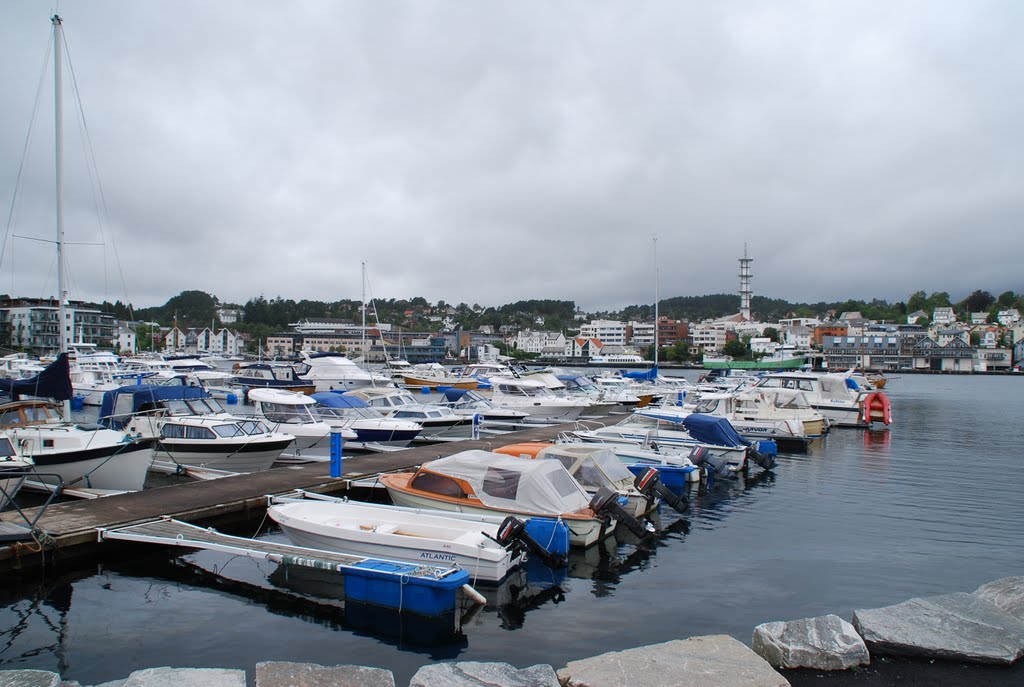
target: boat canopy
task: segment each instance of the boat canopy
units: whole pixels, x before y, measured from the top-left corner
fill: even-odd
[[[558,460],[582,486],[594,488],[607,487],[615,491],[624,485],[631,485],[634,478],[633,474],[611,449],[584,445],[555,444],[540,451],[537,458]]]
[[[131,396],[130,414],[139,413],[146,405],[155,406],[162,401],[201,399],[213,398],[203,387],[176,385],[129,385],[105,392],[102,399],[99,417],[101,424],[112,429],[123,429],[129,418],[129,413],[124,412],[127,408],[127,403],[118,401],[121,397]]]
[[[472,390],[459,388],[450,387],[445,389],[443,393],[445,401],[450,403],[460,401],[467,393],[472,392]],[[475,394],[478,398],[484,398],[478,394]]]
[[[70,377],[70,367],[67,353],[61,353],[53,362],[32,378],[18,380],[0,379],[0,391],[8,393],[14,401],[20,396],[25,395],[48,398],[60,401],[73,399],[74,393]]]
[[[480,450],[470,450],[425,463],[420,470],[443,474],[468,482],[481,502],[489,508],[512,511],[522,511],[554,515],[576,511],[588,507],[589,496],[558,460],[531,460]],[[411,484],[416,489],[416,477]]]
[[[333,408],[366,408],[370,405],[361,399],[350,395],[333,392],[316,392],[310,396],[321,405]]]
[[[621,373],[624,378],[640,380],[652,381],[657,379],[659,374],[657,366],[653,366],[650,370],[644,371],[632,371]]]

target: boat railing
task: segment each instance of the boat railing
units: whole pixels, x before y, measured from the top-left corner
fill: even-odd
[[[21,470],[4,472],[4,481],[17,484],[10,494],[0,481],[0,502],[17,514],[18,519],[14,521],[8,520],[0,521],[0,542],[16,542],[31,539],[41,546],[50,536],[36,526],[49,505],[59,498],[64,488],[64,482],[60,475],[55,473],[41,473],[32,468]],[[44,485],[48,495],[42,506],[36,506],[35,512],[31,514],[17,503],[17,491],[27,482],[32,482],[35,487],[37,483]],[[51,479],[52,483],[41,480],[40,478]]]

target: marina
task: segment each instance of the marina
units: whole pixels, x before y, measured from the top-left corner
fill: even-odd
[[[423,665],[442,660],[506,661],[521,667],[545,662],[557,668],[574,659],[689,636],[724,633],[749,644],[753,627],[764,622],[833,613],[849,619],[855,609],[897,603],[915,596],[963,591],[1024,569],[1017,541],[1021,507],[1014,495],[1023,487],[1013,451],[1023,437],[1014,418],[1020,380],[1010,377],[906,376],[887,387],[899,416],[886,430],[835,429],[800,453],[780,452],[775,468],[689,489],[690,509],[684,516],[662,507],[657,538],[645,543],[620,530],[602,546],[571,551],[565,571],[528,567],[494,588],[479,587],[488,604],[464,622],[428,623],[357,607],[329,608],[323,579],[289,580],[306,590],[306,597],[281,596],[284,575],[272,566],[212,552],[167,554],[122,543],[101,554],[87,528],[86,508],[128,508],[125,520],[185,510],[178,493],[208,492],[201,514],[216,523],[230,500],[240,501],[241,531],[284,543],[288,540],[263,517],[266,501],[257,495],[331,483],[324,464],[295,466],[90,502],[57,504],[54,519],[94,549],[88,567],[76,567],[70,558],[43,579],[30,568],[6,573],[11,581],[0,614],[5,626],[22,628],[1,657],[0,667],[60,668],[63,675],[89,685],[125,676],[131,669],[162,665],[241,668],[252,674],[256,662],[271,659],[380,666],[393,671],[399,685]],[[369,474],[402,461],[411,464],[462,448],[448,443],[345,460],[345,475]],[[194,629],[168,646],[160,632],[144,631],[170,614]],[[113,656],[104,638],[110,631],[135,637],[133,657]],[[104,631],[92,609],[98,603],[115,610],[115,626]],[[195,629],[208,625],[233,628],[213,642]],[[514,437],[544,441],[551,428],[536,428]],[[283,644],[273,637],[302,637]],[[49,628],[75,628],[70,635]]]

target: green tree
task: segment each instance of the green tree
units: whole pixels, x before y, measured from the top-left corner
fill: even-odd
[[[691,360],[691,355],[689,343],[685,341],[677,341],[672,346],[667,349],[666,356],[667,360],[674,362],[687,362]]]
[[[777,328],[771,327],[766,327],[762,335],[767,338],[773,342],[779,342],[779,332]]]
[[[731,339],[724,344],[723,353],[736,359],[745,358],[749,356],[750,351],[748,343],[744,340],[738,339]]]

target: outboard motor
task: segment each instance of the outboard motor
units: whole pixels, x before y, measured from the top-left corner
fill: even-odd
[[[675,493],[662,483],[657,468],[649,467],[646,471],[635,478],[634,485],[640,492],[652,499],[655,492],[666,503],[678,512],[683,513],[687,512],[689,507],[688,500],[685,495]]]
[[[513,516],[507,516],[499,526],[496,538],[491,537],[485,533],[484,534],[495,541],[504,548],[511,550],[520,550],[524,549],[531,555],[535,556],[551,568],[559,568],[567,565],[567,556],[551,552],[529,535],[525,523]]]
[[[757,465],[765,470],[770,470],[775,464],[775,457],[777,454],[777,445],[772,441],[756,441],[748,450],[748,457],[754,461]]]
[[[619,505],[619,495],[606,487],[600,487],[588,506],[598,515],[606,514],[610,515],[632,532],[636,537],[643,539],[651,534],[642,522],[634,517]]]
[[[731,476],[730,464],[727,459],[713,454],[705,449],[704,452],[699,454],[695,451],[690,458],[693,463],[699,467],[705,468],[714,476],[723,478]]]

